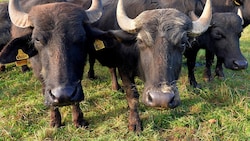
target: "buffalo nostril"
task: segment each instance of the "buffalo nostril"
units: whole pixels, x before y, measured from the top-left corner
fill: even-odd
[[[154,92],[150,91],[148,91],[146,95],[146,101],[144,101],[148,104],[147,105],[153,106],[153,107],[157,105],[157,96],[158,94]]]
[[[248,62],[245,60],[236,60],[232,62],[235,64],[234,70],[235,69],[246,69],[248,65]]]
[[[66,102],[71,100],[76,95],[77,91],[76,87],[58,87],[56,88],[55,88],[49,91],[50,96],[53,102],[55,103]]]
[[[148,102],[152,103],[153,101],[153,99],[151,95],[150,94],[149,92],[148,95],[148,99],[147,97],[148,101]]]
[[[51,98],[54,103],[58,103],[59,102],[58,98],[54,95],[52,94],[51,90],[49,90],[49,94]]]
[[[57,94],[52,93],[51,89],[50,91],[49,89],[49,95],[51,99],[54,104],[58,104],[59,102],[59,98],[60,100],[61,102],[61,98],[56,96]]]
[[[173,93],[163,93],[160,91],[148,91],[145,96],[146,96],[144,100],[144,103],[149,106],[154,107],[160,107],[165,108],[169,107],[169,105],[172,107],[176,107],[175,102],[172,101],[175,101],[175,94]]]
[[[180,104],[180,102],[175,100],[175,97],[173,97],[170,102],[169,101],[168,107],[172,109],[176,107]]]

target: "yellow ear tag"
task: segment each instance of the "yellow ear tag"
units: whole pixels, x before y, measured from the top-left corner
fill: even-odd
[[[28,54],[24,53],[22,49],[18,49],[18,53],[16,57],[16,60],[19,60],[15,62],[16,64],[16,66],[20,66],[27,65],[27,59],[29,58]]]
[[[20,67],[21,66],[27,65],[28,61],[27,63],[27,59],[23,60],[20,60],[15,62],[16,66]]]
[[[29,58],[28,54],[24,53],[22,49],[18,49],[18,53],[16,57],[16,60],[24,60]]]
[[[96,41],[95,39],[94,46],[96,51],[100,50],[105,48],[105,46],[103,42],[103,41],[97,39]]]

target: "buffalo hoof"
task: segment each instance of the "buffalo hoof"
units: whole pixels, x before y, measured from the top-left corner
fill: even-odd
[[[190,81],[190,85],[194,88],[199,88],[200,90],[201,87],[202,86],[195,81]]]
[[[216,70],[215,72],[215,76],[218,77],[218,78],[223,80],[225,78],[224,73],[224,72],[220,70]]]
[[[205,73],[204,72],[203,78],[205,82],[210,82],[214,79],[213,78],[210,73],[210,75],[209,75]]]
[[[117,91],[124,92],[124,91],[120,85],[119,84],[117,85],[112,85],[112,90]]]
[[[211,82],[213,80],[212,77],[208,77],[204,76],[203,78],[205,82]]]
[[[140,122],[135,122],[137,123],[129,124],[128,127],[129,131],[133,131],[134,132],[139,133],[143,130],[142,125],[142,123]]]
[[[6,68],[5,65],[0,65],[0,71],[3,72],[7,69]]]
[[[97,77],[96,78],[94,72],[89,71],[88,73],[88,77],[90,80],[94,80],[98,78]]]
[[[21,67],[22,69],[23,74],[24,73],[30,71],[30,68],[26,65],[25,65]]]
[[[51,121],[50,126],[50,127],[55,128],[59,128],[65,125],[66,124],[62,124],[61,121]]]
[[[190,85],[194,87],[195,88],[196,88],[198,84],[197,83],[196,81],[190,81]]]
[[[203,78],[205,82],[211,82],[213,78],[211,73],[211,69],[205,68],[203,75]]]
[[[142,125],[142,123],[137,112],[133,113],[135,112],[131,112],[128,119],[129,124],[128,127],[129,131],[131,131],[139,133],[143,130]]]
[[[216,77],[220,80],[225,80],[225,77],[217,76],[216,74],[215,78]]]
[[[122,89],[121,87],[117,90],[123,93],[125,92],[124,89]]]
[[[75,124],[75,127],[80,128],[81,127],[88,128],[89,123],[85,120],[83,119],[78,122],[73,123]]]
[[[198,84],[193,88],[201,89],[203,87],[199,84]]]

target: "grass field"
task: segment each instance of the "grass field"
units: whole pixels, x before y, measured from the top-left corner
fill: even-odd
[[[74,127],[71,120],[71,107],[65,107],[61,109],[62,119],[66,125],[58,129],[49,127],[49,109],[42,104],[44,100],[41,91],[41,84],[33,76],[32,72],[22,73],[21,69],[12,64],[7,64],[7,72],[0,72],[0,141],[4,140],[32,140],[30,141],[39,140],[67,141],[90,140],[97,141],[132,140],[141,141],[148,140],[152,141],[177,140],[231,141],[241,141],[250,140],[250,69],[238,71],[234,71],[225,69],[224,71],[226,79],[222,80],[215,78],[210,84],[203,81],[202,77],[204,66],[196,68],[196,74],[198,82],[202,85],[202,89],[194,89],[189,86],[187,75],[187,67],[183,65],[181,76],[178,83],[182,104],[175,109],[170,110],[156,109],[144,106],[141,102],[140,109],[140,115],[143,122],[144,131],[138,135],[128,131],[127,126],[128,109],[124,93],[111,90],[110,75],[108,69],[97,63],[95,69],[98,79],[92,81],[86,78],[87,75],[88,65],[86,66],[84,77],[82,83],[85,94],[85,101],[81,102],[81,107],[87,120],[89,121],[90,125],[88,129]],[[250,26],[244,30],[241,39],[241,48],[245,57],[250,61]],[[143,82],[138,79],[136,81],[139,92],[143,91]],[[204,52],[200,51],[197,62],[204,63]]]

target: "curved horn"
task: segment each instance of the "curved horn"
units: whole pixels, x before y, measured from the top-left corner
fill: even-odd
[[[126,31],[130,33],[135,33],[137,28],[135,20],[128,17],[124,9],[123,0],[118,0],[116,15],[117,15],[117,20],[118,24],[122,30]]]
[[[191,21],[195,21],[199,19],[199,17],[193,12],[195,11],[190,11],[189,13],[189,17],[193,20]]]
[[[29,17],[28,13],[23,12],[23,10],[22,10],[18,1],[19,0],[10,0],[9,3],[8,7],[10,19],[11,19],[12,23],[18,27],[24,28],[29,27],[32,25],[30,19],[29,21]]]
[[[90,8],[86,10],[85,11],[89,19],[88,23],[89,21],[89,23],[93,23],[100,19],[100,18],[102,15],[102,11],[103,11],[102,7],[102,3],[101,0],[92,0],[92,3]]]
[[[241,9],[239,8],[238,7],[237,15],[241,18],[242,22],[242,25],[244,25],[244,21]]]
[[[212,7],[211,0],[207,0],[206,3],[206,4],[202,13],[202,14],[198,20],[194,21],[193,22],[193,28],[191,32],[191,34],[198,35],[206,31],[208,28],[210,24],[212,17]]]

